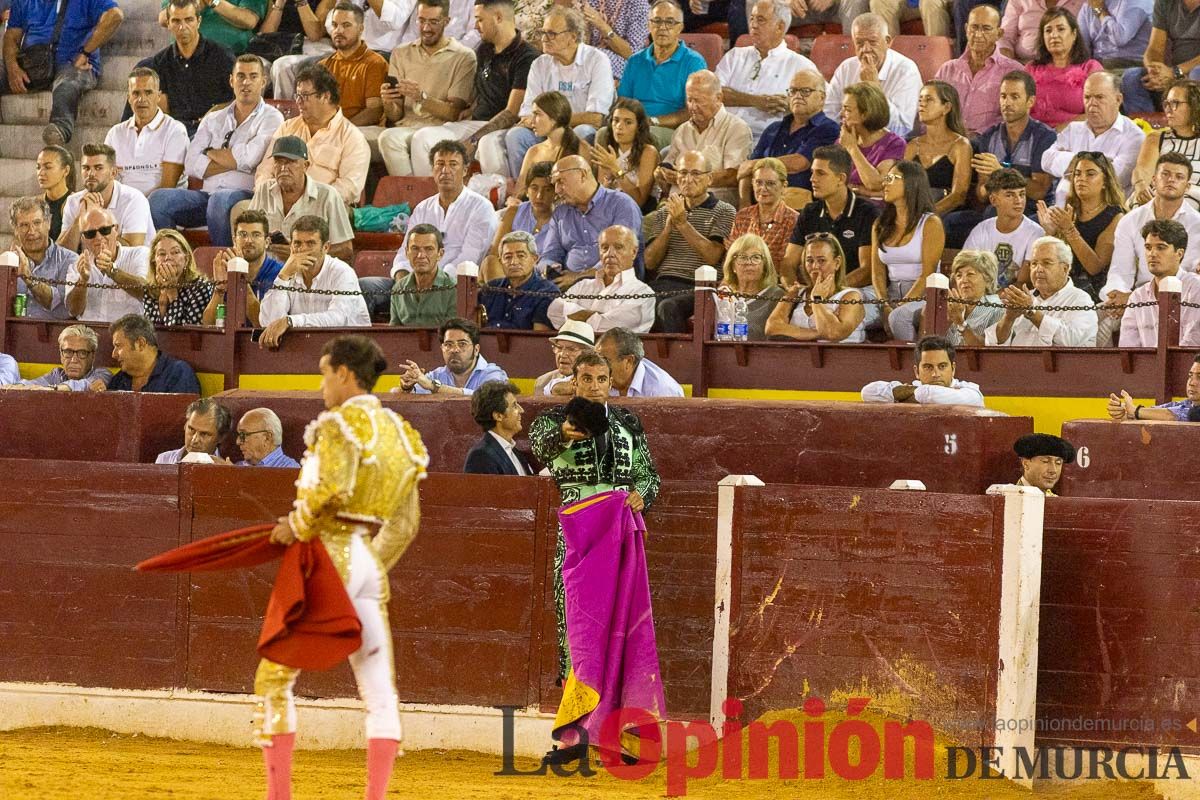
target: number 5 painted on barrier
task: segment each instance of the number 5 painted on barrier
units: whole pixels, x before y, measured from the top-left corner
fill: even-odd
[[[945,435],[944,453],[948,455],[954,455],[958,452],[957,435],[956,433],[949,433]]]

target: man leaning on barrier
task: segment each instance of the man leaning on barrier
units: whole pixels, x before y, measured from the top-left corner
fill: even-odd
[[[1200,355],[1197,355],[1188,373],[1185,390],[1186,399],[1179,401],[1172,401],[1152,406],[1137,405],[1126,390],[1121,389],[1119,394],[1110,394],[1107,410],[1110,417],[1115,421],[1138,420],[1178,421],[1183,422],[1189,421],[1192,409],[1200,404]]]
[[[441,350],[445,365],[427,372],[410,359],[401,364],[401,382],[400,391],[421,394],[456,395],[470,395],[484,383],[491,380],[507,381],[508,377],[502,368],[487,361],[479,350],[479,328],[465,319],[455,318],[442,325],[440,329]]]
[[[912,403],[926,405],[966,405],[978,407],[984,407],[984,398],[977,384],[959,380],[955,377],[955,347],[946,337],[928,336],[918,341],[914,349],[917,362],[914,366],[914,378],[911,382],[889,381],[875,381],[868,384],[861,390],[862,400],[867,403]]]
[[[109,383],[108,391],[136,391],[158,393],[177,393],[200,394],[200,386],[192,367],[185,362],[160,350],[153,325],[145,317],[135,314],[128,314],[115,321],[110,328],[113,348],[112,357],[121,369]]]
[[[221,440],[229,431],[232,422],[230,411],[210,398],[203,398],[192,402],[186,409],[183,433],[183,447],[160,453],[155,460],[155,464],[179,464],[191,453],[201,453],[210,456],[214,461],[222,460],[217,446]]]
[[[95,354],[98,348],[98,337],[95,331],[82,324],[74,324],[63,329],[58,338],[61,366],[54,369],[37,378],[24,380],[5,386],[6,389],[19,389],[98,392],[106,390],[113,376],[109,370],[94,366]]]

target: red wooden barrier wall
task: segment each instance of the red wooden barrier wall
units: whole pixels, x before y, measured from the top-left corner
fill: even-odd
[[[1117,423],[1107,420],[1077,420],[1064,423],[1063,436],[1082,449],[1076,469],[1065,471],[1060,484],[1061,494],[1074,497],[1112,497],[1179,500],[1193,500],[1199,497],[1196,483],[1200,470],[1200,425],[1188,422],[1153,422],[1129,421]]]

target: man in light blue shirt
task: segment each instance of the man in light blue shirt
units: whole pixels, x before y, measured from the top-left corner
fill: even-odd
[[[98,336],[95,331],[83,324],[74,324],[63,329],[58,338],[61,366],[37,378],[19,381],[19,387],[34,389],[50,389],[62,391],[105,391],[113,376],[109,370],[94,366],[95,353],[98,347]]]
[[[185,411],[184,444],[181,448],[160,453],[156,459],[155,464],[179,464],[189,453],[203,453],[211,456],[214,461],[221,459],[217,446],[231,428],[231,416],[228,409],[209,398],[203,398],[192,402]]]
[[[52,221],[50,207],[42,196],[29,196],[16,199],[10,209],[10,221],[13,232],[13,248],[18,260],[17,292],[26,296],[26,316],[30,318],[67,320],[70,316],[65,301],[64,287],[42,281],[65,281],[69,270],[76,260],[77,255],[52,241],[50,235]]]
[[[683,388],[666,371],[645,358],[643,345],[637,334],[625,328],[617,327],[606,331],[596,343],[596,350],[609,362],[611,374],[610,396],[647,397],[684,397]]]
[[[257,408],[244,413],[237,426],[236,440],[244,459],[236,463],[240,466],[278,467],[299,468],[299,463],[285,454],[282,449],[283,434],[281,420],[270,408]]]
[[[442,353],[445,366],[426,372],[412,360],[405,360],[399,390],[407,392],[456,396],[470,395],[484,383],[491,380],[508,381],[507,375],[502,368],[487,361],[479,351],[479,327],[464,319],[456,318],[445,322],[439,329]]]
[[[7,385],[18,384],[20,381],[20,375],[17,363],[13,357],[0,353],[0,385]]]
[[[1079,33],[1093,57],[1107,69],[1122,69],[1142,66],[1143,56],[1149,44],[1151,24],[1152,0],[1096,0],[1083,4],[1078,16]]]
[[[693,73],[708,68],[704,58],[679,39],[683,29],[683,12],[676,0],[655,0],[651,6],[649,17],[651,45],[628,58],[617,92],[618,96],[640,100],[649,119],[656,146],[662,148],[670,144],[674,129],[688,118],[684,88],[688,77]]]

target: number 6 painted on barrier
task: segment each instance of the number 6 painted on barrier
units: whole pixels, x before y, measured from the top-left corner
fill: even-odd
[[[1090,464],[1090,456],[1087,446],[1080,446],[1076,452],[1076,464],[1081,468],[1087,469]]]
[[[949,433],[945,435],[944,453],[948,455],[954,455],[958,452],[957,433]]]

